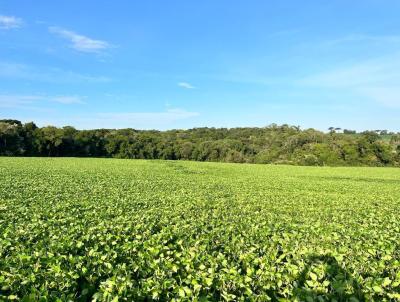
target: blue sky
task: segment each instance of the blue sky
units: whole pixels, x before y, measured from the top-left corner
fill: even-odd
[[[24,121],[34,121],[39,125],[72,125],[79,129],[98,128],[118,128],[161,129],[207,127],[263,126],[273,123],[297,125],[325,130],[331,126],[360,130],[379,129],[400,131],[400,0],[274,1],[234,1],[216,0],[194,1],[92,1],[44,1],[0,0],[0,118],[15,118]]]

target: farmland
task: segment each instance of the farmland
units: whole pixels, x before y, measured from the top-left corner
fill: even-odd
[[[45,301],[142,301],[146,300],[175,301],[334,301],[400,301],[400,171],[395,168],[347,168],[305,167],[172,161],[157,161],[110,159],[30,158],[0,157],[0,300]]]

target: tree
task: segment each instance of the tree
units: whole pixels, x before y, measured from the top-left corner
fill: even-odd
[[[38,150],[41,155],[54,156],[60,156],[60,147],[63,141],[63,130],[52,126],[46,126],[48,127],[39,128],[36,132],[36,137],[38,146]]]
[[[188,160],[193,158],[192,155],[193,150],[194,148],[194,144],[190,142],[182,142],[178,144],[178,150],[179,158]]]
[[[379,138],[379,134],[375,131],[366,131],[362,132],[362,138],[366,139],[369,143],[372,143],[378,140]]]
[[[130,129],[111,130],[107,129],[83,130],[81,131],[69,126],[60,128],[50,126],[39,128],[32,122],[24,124],[13,119],[0,120],[0,155],[57,156],[86,156],[175,160],[180,159],[206,161],[244,162],[263,163],[281,163],[307,165],[339,165],[400,166],[400,134],[390,133],[390,140],[381,135],[389,135],[388,130],[366,131],[360,134],[353,130],[343,129],[344,135],[334,134],[342,128],[330,127],[328,134],[314,129],[301,129],[295,126],[273,124],[262,128],[196,128],[187,130],[149,131]]]
[[[25,154],[29,156],[34,156],[37,152],[35,144],[35,132],[38,127],[37,127],[35,123],[31,122],[23,124],[23,132],[22,130],[24,143]]]
[[[7,120],[0,123],[0,154],[7,155],[17,155],[23,153],[23,143],[22,145],[23,138],[19,134],[20,127],[21,123],[12,123],[12,120]]]

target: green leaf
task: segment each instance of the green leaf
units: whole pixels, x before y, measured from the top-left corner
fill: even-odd
[[[374,292],[378,293],[382,293],[383,291],[382,287],[381,287],[377,285],[376,285],[371,288],[375,291]]]
[[[310,276],[313,281],[317,281],[318,277],[315,273],[311,272],[310,271]]]

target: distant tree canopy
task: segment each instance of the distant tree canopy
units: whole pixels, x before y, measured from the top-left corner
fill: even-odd
[[[197,128],[186,130],[176,130],[162,131],[125,129],[115,130],[111,129],[79,130],[69,126],[61,128],[50,126],[39,128],[32,122],[23,124],[18,120],[0,120],[0,155],[11,156],[59,156],[102,157],[210,161],[232,162],[241,163],[274,163],[300,165],[361,166],[400,166],[400,133],[389,133],[385,130],[366,131],[361,133],[345,129],[340,133],[341,128],[329,127],[329,134],[312,129],[301,130],[299,126],[279,125],[274,124],[261,128]]]

